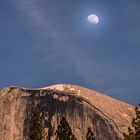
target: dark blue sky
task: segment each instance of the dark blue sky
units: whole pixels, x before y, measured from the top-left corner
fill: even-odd
[[[42,87],[60,83],[69,83],[84,86],[102,92],[115,98],[120,99],[129,103],[136,105],[140,102],[140,0],[0,0],[0,88],[7,86],[36,87]],[[97,25],[92,25],[86,21],[87,16],[93,13],[100,17],[100,23]]]

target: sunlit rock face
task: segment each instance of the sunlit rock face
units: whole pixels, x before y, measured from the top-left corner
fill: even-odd
[[[39,103],[41,108],[40,112],[44,117],[43,123],[42,125],[47,135],[49,140],[54,140],[56,137],[55,133],[62,117],[65,117],[69,124],[71,128],[73,133],[78,140],[85,140],[86,138],[87,129],[90,127],[95,135],[96,140],[123,140],[123,132],[127,132],[127,128],[132,125],[131,124],[132,119],[135,115],[134,107],[130,105],[120,101],[114,99],[92,90],[74,85],[63,84],[61,85],[56,85],[44,88],[33,89],[29,89],[14,87],[5,88],[0,91],[0,140],[29,140],[30,128],[30,124],[32,123],[31,116],[33,108]]]

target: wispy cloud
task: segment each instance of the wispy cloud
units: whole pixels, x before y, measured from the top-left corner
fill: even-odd
[[[18,0],[14,0],[17,7],[19,8],[20,12],[26,16],[26,21],[29,26],[31,33],[34,29],[38,36],[39,37],[45,41],[49,34],[49,37],[57,48],[59,48],[59,50],[65,54],[65,56],[69,58],[75,69],[85,80],[85,82],[90,83],[88,84],[93,84],[94,78],[95,76],[96,78],[98,74],[99,76],[99,70],[97,70],[97,64],[93,64],[95,63],[90,59],[88,57],[88,55],[87,55],[79,49],[77,48],[77,44],[72,41],[68,36],[68,33],[57,31],[57,29],[51,24],[49,16],[45,15],[41,7],[39,7],[35,2],[37,1],[29,0],[20,1]],[[55,52],[55,47],[54,50]],[[99,65],[98,68],[100,67]]]

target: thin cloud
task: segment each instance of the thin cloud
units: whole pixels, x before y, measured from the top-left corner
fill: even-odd
[[[46,13],[44,17],[42,9],[32,0],[28,1],[29,0],[20,1],[16,0],[15,3],[17,5],[21,12],[21,14],[25,14],[28,20],[26,21],[30,26],[29,25],[30,30],[35,29],[36,32],[38,33],[39,37],[44,39],[45,42],[46,38],[46,35],[47,37],[49,33],[49,37],[53,42],[55,46],[59,47],[59,50],[63,52],[69,59],[73,64],[77,72],[81,74],[81,76],[83,76],[86,82],[90,84],[93,84],[94,79],[95,75],[99,75],[99,70],[93,70],[96,68],[97,64],[93,64],[93,61],[90,60],[86,54],[76,47],[76,43],[69,43],[69,44],[66,42],[74,42],[69,38],[67,38],[67,34],[63,32],[60,33],[60,32],[54,29],[56,28],[51,26],[51,22],[49,20],[49,16],[47,19]],[[35,28],[32,28],[33,27]]]

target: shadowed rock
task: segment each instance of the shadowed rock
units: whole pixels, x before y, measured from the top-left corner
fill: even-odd
[[[61,85],[56,85],[44,88],[32,89],[13,87],[4,88],[4,89],[0,91],[0,140],[29,140],[30,128],[30,124],[32,123],[31,116],[32,111],[36,104],[40,104],[41,110],[40,108],[40,113],[42,113],[44,117],[43,124],[44,129],[48,135],[48,139],[51,140],[55,139],[55,133],[58,126],[62,118],[65,117],[69,124],[75,136],[79,140],[85,140],[86,138],[87,129],[90,127],[95,135],[96,140],[123,140],[123,132],[127,132],[127,128],[131,126],[132,119],[135,115],[134,107],[126,103],[117,100],[110,97],[89,89],[73,85],[63,84],[59,84]]]

